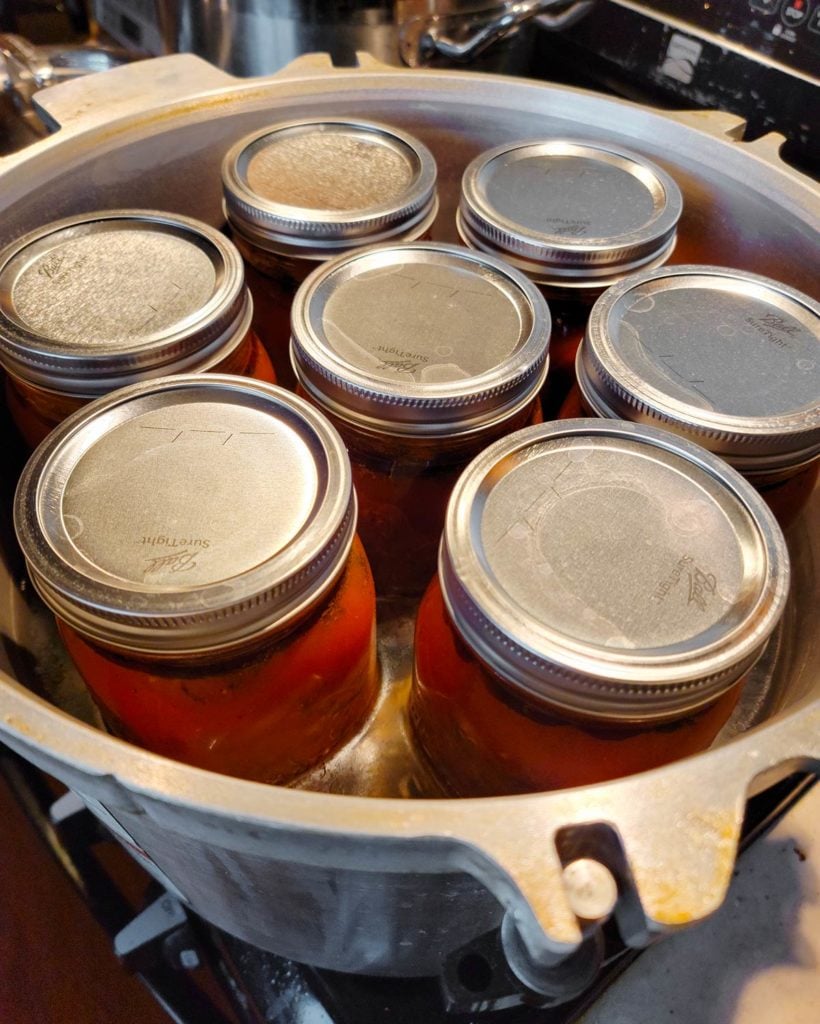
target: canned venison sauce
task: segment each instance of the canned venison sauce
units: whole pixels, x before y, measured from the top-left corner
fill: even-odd
[[[553,417],[574,380],[574,360],[588,314],[588,304],[613,283],[640,267],[655,267],[667,261],[676,243],[677,227],[682,210],[682,197],[676,182],[659,167],[639,155],[612,144],[559,138],[503,144],[474,158],[463,175],[457,225],[462,240],[472,247],[501,257],[528,275],[546,294],[553,316],[551,371],[544,397],[545,417]]]
[[[359,503],[359,527],[380,595],[420,596],[434,570],[447,501],[461,469],[483,448],[498,437],[540,418],[538,393],[547,372],[550,318],[545,300],[525,276],[496,259],[457,246],[422,242],[372,248],[343,256],[314,273],[297,292],[293,308],[292,359],[300,389],[330,418],[348,446]]]
[[[390,126],[357,119],[320,118],[281,123],[256,132],[238,141],[224,159],[222,170],[225,210],[235,240],[249,265],[249,278],[257,306],[256,325],[283,382],[291,380],[288,353],[290,307],[295,289],[310,272],[325,261],[357,247],[425,237],[438,210],[435,161],[427,148],[415,138]]]
[[[567,415],[583,413],[661,425],[722,456],[760,490],[784,526],[793,519],[808,498],[817,478],[820,452],[820,304],[793,289],[770,279],[728,268],[691,265],[671,267],[635,275],[610,290],[595,304],[578,358],[578,389],[565,408]]]
[[[375,597],[368,562],[355,535],[356,508],[347,455],[336,431],[309,404],[279,388],[238,377],[187,375],[138,384],[101,399],[68,420],[34,453],[21,478],[16,497],[15,526],[34,586],[57,617],[62,638],[112,732],[159,754],[222,773],[272,783],[288,783],[325,761],[360,730],[374,705],[378,687],[375,640]]]
[[[251,328],[252,301],[245,283],[241,256],[221,233],[203,223],[173,214],[152,211],[122,210],[87,213],[46,225],[10,244],[0,255],[0,359],[7,372],[6,390],[10,411],[26,443],[33,448],[68,415],[96,397],[136,381],[176,372],[213,371],[240,374],[271,382],[275,380],[271,362]]]
[[[781,530],[757,493],[724,462],[697,446],[656,428],[613,421],[581,419],[533,426],[496,442],[469,465],[457,484],[448,507],[438,573],[421,603],[417,623],[410,717],[416,742],[447,791],[460,796],[506,794],[595,783],[662,765],[708,747],[730,714],[745,678],[781,617],[788,591],[789,561]]]

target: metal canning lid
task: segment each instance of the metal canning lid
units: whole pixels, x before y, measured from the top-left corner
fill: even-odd
[[[196,369],[249,329],[252,309],[240,254],[228,239],[206,224],[174,214],[140,210],[115,210],[87,213],[48,224],[16,240],[0,254],[0,360],[10,372],[26,381],[52,390],[98,395],[152,375]]]
[[[565,139],[508,143],[479,155],[468,166],[463,177],[457,227],[469,245],[501,255],[539,282],[565,288],[597,286],[601,288],[631,270],[665,261],[674,247],[683,198],[677,185],[668,174],[643,157],[611,144]]]
[[[96,401],[70,417],[34,452],[21,477],[15,500],[15,527],[34,585],[53,612],[85,636],[123,648],[153,652],[196,652],[230,645],[283,628],[315,603],[339,577],[353,540],[356,514],[348,456],[338,433],[310,404],[282,389],[242,377],[192,374],[139,383]]]
[[[657,423],[705,446],[742,471],[759,472],[800,465],[820,453],[820,304],[797,291],[770,279],[730,268],[682,265],[632,276],[606,292],[594,306],[578,358],[578,380],[588,406],[602,416]]]
[[[645,721],[669,719],[690,712],[725,692],[755,662],[781,616],[788,593],[789,565],[783,534],[761,497],[738,473],[704,449],[657,428],[616,421],[579,419],[541,424],[514,433],[490,446],[468,466],[455,488],[448,507],[438,570],[445,600],[459,632],[481,660],[510,684],[572,712],[608,720]]]
[[[240,139],[228,152],[221,166],[226,215],[237,232],[262,249],[284,254],[326,258],[350,248],[382,241],[410,232],[421,234],[432,222],[437,211],[436,166],[431,152],[414,137],[387,125],[355,119],[318,118],[277,124]]]
[[[389,433],[431,436],[450,436],[487,426],[511,414],[535,396],[546,374],[551,320],[545,299],[526,277],[499,260],[456,246],[433,243],[413,243],[358,250],[322,266],[302,284],[292,306],[292,359],[300,384],[324,409],[361,427]]]

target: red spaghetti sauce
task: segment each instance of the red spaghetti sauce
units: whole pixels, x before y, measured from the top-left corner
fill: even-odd
[[[708,748],[726,723],[783,610],[788,589],[788,557],[780,529],[753,490],[719,460],[657,429],[588,419],[529,427],[497,442],[474,460],[459,480],[448,507],[438,571],[421,602],[416,625],[414,674],[408,713],[415,743],[445,791],[456,796],[500,795],[596,783],[656,767]]]
[[[372,577],[360,543],[355,541],[339,583],[304,620],[283,635],[224,653],[209,651],[206,655],[171,658],[132,653],[84,639],[74,630],[60,621],[60,634],[112,732],[158,754],[221,773],[272,783],[288,783],[326,760],[358,732],[373,707],[379,689],[374,628],[375,601]]]
[[[333,421],[348,446],[353,478],[359,504],[359,532],[368,554],[379,594],[399,596],[421,596],[435,569],[447,505],[458,477],[474,456],[499,436],[528,425],[543,422],[538,400],[534,400],[494,432],[486,433],[465,443],[440,441],[434,444],[422,440],[387,436],[364,438],[338,420]]]
[[[275,370],[277,382],[291,390],[295,390],[295,378],[289,355],[291,307],[299,282],[286,276],[273,276],[262,273],[247,256],[247,244],[239,236],[234,235],[235,244],[246,260],[246,278],[254,304],[253,327]],[[314,268],[306,268],[305,276]]]
[[[307,280],[297,294],[293,315],[292,358],[300,392],[325,413],[340,432],[349,450],[359,505],[359,531],[372,566],[378,595],[420,597],[434,569],[447,500],[458,476],[471,459],[496,438],[542,418],[537,396],[547,373],[550,319],[547,303],[526,277],[495,259],[455,246],[417,242],[409,244],[367,249],[337,259]]]
[[[210,770],[271,783],[289,783],[324,763],[361,730],[374,706],[379,688],[375,630],[375,591],[367,559],[355,532],[357,507],[343,442],[328,422],[307,403],[280,388],[234,375],[190,374],[150,381],[117,391],[73,415],[34,452],[18,487],[15,522],[33,583],[55,615],[64,641],[110,731],[151,751]],[[55,515],[38,514],[46,503]]]
[[[457,796],[494,795],[556,789],[596,783],[654,768],[708,748],[729,717],[742,691],[743,678],[708,707],[672,722],[659,725],[604,723],[569,714],[565,710],[525,696],[481,662],[460,638],[443,603],[440,584],[434,579],[423,599],[418,614],[415,645],[416,668],[409,715],[416,740],[447,791]]]
[[[83,396],[48,390],[25,381],[9,373],[6,377],[6,395],[8,406],[16,426],[29,448],[34,449],[57,426],[67,417],[98,396]],[[211,372],[236,374],[275,384],[277,380],[270,358],[260,342],[254,331],[250,330],[223,361],[207,368]]]

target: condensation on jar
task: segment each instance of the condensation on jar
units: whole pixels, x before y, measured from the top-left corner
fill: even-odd
[[[464,172],[457,222],[460,237],[469,246],[504,258],[531,278],[548,298],[553,317],[551,372],[543,397],[545,419],[554,417],[574,380],[575,354],[582,338],[591,302],[609,286],[639,268],[657,267],[666,261],[674,249],[683,200],[677,184],[668,174],[644,157],[609,143],[556,138],[547,140],[506,143],[476,157]]]
[[[564,415],[591,414],[660,425],[710,449],[743,474],[762,494],[784,527],[793,521],[807,501],[816,482],[820,463],[820,305],[804,294],[771,279],[729,268],[684,264],[633,276],[607,292],[594,306],[577,361],[578,386],[565,405]]]
[[[56,616],[62,638],[111,732],[151,751],[209,770],[270,783],[290,783],[326,761],[361,730],[373,709],[379,687],[375,643],[375,593],[367,560],[355,534],[356,506],[347,455],[336,431],[312,406],[281,388],[230,375],[183,375],[131,386],[96,402],[70,418],[37,449],[23,473],[16,496],[15,525],[33,585]]]
[[[454,796],[494,795],[592,784],[649,769],[703,750],[714,741],[740,696],[742,685],[780,619],[788,593],[789,562],[781,530],[757,492],[719,458],[665,431],[620,422],[583,419],[534,426],[505,438],[477,457],[460,478],[448,508],[438,574],[423,598],[417,618],[414,677],[409,709],[414,740],[445,789]]]
[[[221,372],[245,375],[272,383],[276,381],[270,360],[251,327],[253,309],[239,252],[220,232],[199,221],[157,211],[118,210],[87,213],[43,226],[10,244],[0,255],[0,359],[7,373],[6,392],[10,411],[25,442],[33,449],[66,417],[96,397],[132,383],[177,372]]]
[[[456,246],[424,242],[370,248],[342,257],[316,272],[298,291],[293,308],[292,358],[300,389],[333,420],[350,452],[360,511],[360,530],[380,595],[419,596],[433,572],[448,498],[459,473],[475,454],[499,436],[541,418],[537,397],[548,368],[550,316],[546,301],[528,279],[499,260]]]
[[[438,210],[435,160],[427,148],[411,135],[387,125],[356,119],[321,118],[287,122],[267,127],[238,141],[226,155],[222,170],[225,211],[234,239],[249,265],[248,276],[256,304],[255,326],[270,354],[282,382],[293,384],[288,353],[290,310],[294,292],[301,282],[323,262],[358,247],[427,237]]]

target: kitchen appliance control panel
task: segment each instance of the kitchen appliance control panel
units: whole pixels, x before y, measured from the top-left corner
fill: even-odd
[[[629,3],[625,5],[677,19],[753,50],[759,56],[769,58],[792,68],[820,77],[820,0],[710,0],[648,0],[644,3]]]
[[[638,101],[734,112],[745,119],[747,140],[777,131],[788,139],[788,157],[808,173],[820,173],[820,105],[817,100],[820,83],[820,0],[597,0],[586,14],[558,32],[542,31],[537,62],[541,74],[554,74],[557,66],[582,67],[593,85],[600,83]]]

